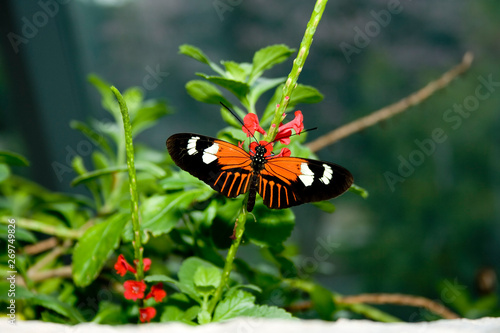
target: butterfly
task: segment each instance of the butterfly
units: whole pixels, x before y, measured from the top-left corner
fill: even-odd
[[[251,212],[255,206],[256,192],[260,194],[266,206],[273,209],[282,209],[306,203],[327,200],[343,194],[353,184],[353,176],[348,170],[337,164],[316,160],[294,157],[272,155],[272,144],[252,143],[250,147],[250,153],[238,146],[222,140],[198,134],[186,133],[177,133],[167,139],[166,143],[169,154],[177,166],[203,181],[218,192],[230,198],[249,192],[246,211]]]

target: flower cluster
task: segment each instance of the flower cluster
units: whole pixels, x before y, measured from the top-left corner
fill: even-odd
[[[161,302],[167,295],[163,288],[163,284],[159,283],[152,286],[149,293],[145,296],[145,292],[147,288],[145,281],[128,280],[124,282],[124,290],[125,288],[124,297],[127,299],[135,301],[139,299],[145,299],[154,298],[156,302]],[[119,275],[124,276],[127,272],[136,273],[136,269],[128,263],[122,254],[120,254],[114,267]],[[141,322],[149,321],[155,317],[156,313],[156,309],[152,307],[139,308],[140,317],[139,318]],[[151,260],[147,258],[143,258],[144,272],[148,271],[151,265]],[[137,265],[137,260],[135,260],[133,264]]]
[[[278,141],[286,145],[290,144],[290,136],[293,134],[292,129],[299,135],[304,128],[303,121],[303,116],[301,111],[295,111],[295,118],[291,121],[285,124],[281,123],[278,129],[278,132],[273,142]],[[266,131],[260,126],[258,118],[256,114],[250,113],[244,117],[244,124],[242,127],[243,132],[249,137],[254,135],[255,131],[265,135]],[[272,150],[272,144],[270,144],[266,141],[261,141],[258,143],[253,141],[250,145],[250,152],[253,156],[255,152],[255,147],[259,145],[265,146],[267,151],[265,157],[271,156]],[[273,156],[274,157],[290,156],[292,152],[287,148],[282,148],[281,152],[277,155]],[[287,115],[283,114],[283,118]]]

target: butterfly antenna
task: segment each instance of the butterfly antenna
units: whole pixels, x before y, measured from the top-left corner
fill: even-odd
[[[242,119],[232,110],[227,106],[224,103],[220,102],[220,104],[234,116],[243,126],[244,127],[246,128],[249,133],[251,133],[251,132],[248,128],[244,123]],[[252,135],[252,137],[256,140],[254,141],[259,142],[253,134]]]

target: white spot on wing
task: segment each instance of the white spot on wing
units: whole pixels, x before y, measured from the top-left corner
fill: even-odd
[[[323,164],[324,170],[323,176],[320,179],[320,181],[327,185],[329,184],[332,178],[333,172],[330,166],[326,164]]]
[[[299,179],[302,181],[305,186],[309,186],[313,183],[314,179],[314,174],[309,168],[307,164],[308,163],[303,162],[305,163],[301,163],[301,174],[299,175]]]
[[[195,137],[191,137],[188,141],[187,145],[188,153],[189,155],[193,155],[197,153],[196,146],[197,140],[198,140],[201,138],[197,136]]]
[[[213,144],[213,145],[205,149],[202,157],[203,161],[205,164],[209,164],[217,159],[216,153],[217,153],[219,149],[219,145],[216,143]]]

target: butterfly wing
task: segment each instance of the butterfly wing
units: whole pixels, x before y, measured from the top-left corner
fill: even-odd
[[[258,187],[258,192],[263,198],[264,204],[270,208],[280,209],[298,205],[309,202],[314,202],[331,199],[340,195],[346,191],[353,184],[353,176],[348,170],[341,166],[332,163],[308,159],[289,157],[269,158],[263,169],[260,173],[260,177]]]
[[[187,133],[179,133],[168,138],[166,144],[170,155],[177,166],[203,181],[217,191],[228,197],[235,197],[242,193],[245,193],[248,189],[253,170],[251,166],[251,161],[250,156],[246,151],[239,147],[230,143],[218,139],[197,134]]]

